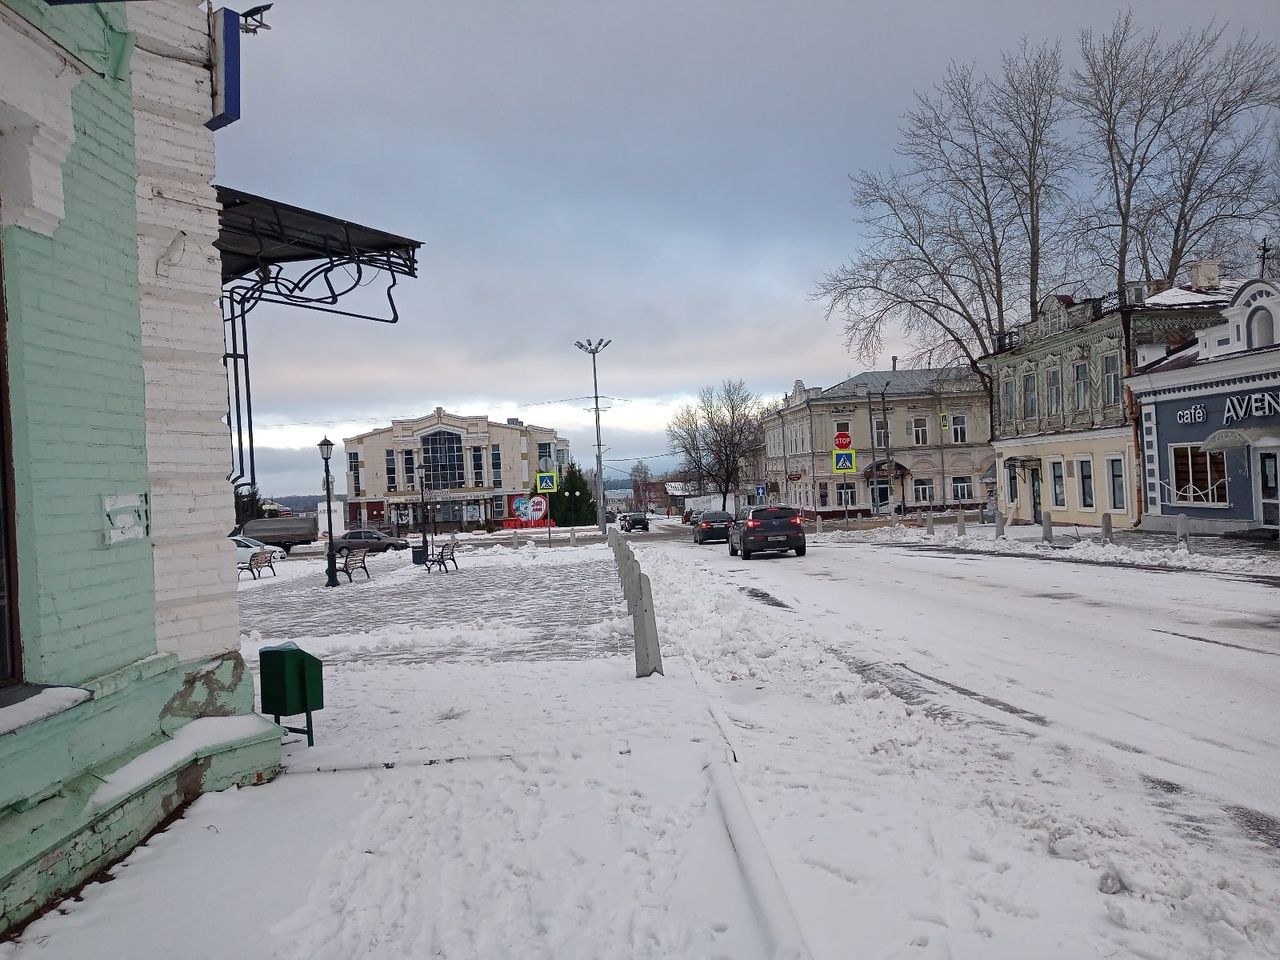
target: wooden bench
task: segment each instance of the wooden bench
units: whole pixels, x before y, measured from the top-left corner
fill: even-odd
[[[428,557],[426,564],[428,570],[434,566],[440,567],[442,571],[447,572],[447,564],[452,562],[456,571],[459,568],[455,557],[455,545],[452,541],[442,545],[436,553]]]
[[[372,579],[365,562],[368,549],[350,549],[343,551],[342,564],[338,567],[338,571],[346,574],[350,583],[353,579],[352,575],[355,570],[363,570],[366,574],[367,579]]]
[[[270,568],[274,576],[278,575],[274,568],[271,551],[263,550],[252,554],[249,560],[237,563],[237,580],[243,572],[249,571],[255,580],[259,578],[262,568]]]

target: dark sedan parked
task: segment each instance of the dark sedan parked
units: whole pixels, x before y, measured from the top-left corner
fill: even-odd
[[[795,508],[780,506],[754,506],[741,509],[729,533],[729,551],[731,556],[737,556],[741,552],[743,560],[749,560],[756,553],[770,551],[786,552],[793,549],[798,557],[806,554],[806,541],[801,514]]]
[[[702,514],[698,523],[694,526],[693,535],[693,543],[699,544],[714,540],[728,540],[730,535],[729,530],[733,523],[733,519],[728,512],[707,511]]]
[[[371,552],[385,552],[389,550],[403,550],[409,548],[407,539],[394,537],[376,530],[368,529],[350,530],[334,540],[335,551],[340,554],[353,549],[365,549]]]

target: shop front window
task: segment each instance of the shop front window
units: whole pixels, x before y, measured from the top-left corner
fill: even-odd
[[[1222,452],[1205,452],[1197,445],[1171,445],[1170,454],[1172,481],[1172,502],[1176,504],[1199,505],[1215,505],[1228,503],[1225,457]]]

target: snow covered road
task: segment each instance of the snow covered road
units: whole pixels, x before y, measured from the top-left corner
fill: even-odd
[[[1040,725],[1073,748],[1097,748],[1153,777],[1280,817],[1280,712],[1275,706],[1280,685],[1280,585],[1205,573],[1145,570],[860,545],[813,545],[804,559],[773,557],[741,561],[717,546],[679,545],[673,549],[733,585],[766,592],[789,606],[795,619],[859,671],[905,692],[922,688],[932,701],[1033,731]]]

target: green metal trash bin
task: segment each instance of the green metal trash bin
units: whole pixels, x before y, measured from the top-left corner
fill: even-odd
[[[320,659],[302,650],[293,641],[261,648],[259,653],[261,700],[262,713],[272,715],[278,725],[282,716],[306,715],[306,728],[284,727],[287,731],[307,734],[308,746],[314,745],[312,712],[323,709],[322,663]]]

